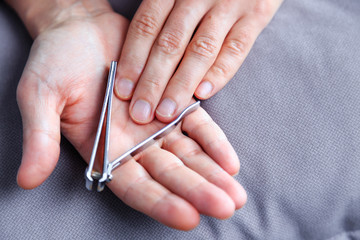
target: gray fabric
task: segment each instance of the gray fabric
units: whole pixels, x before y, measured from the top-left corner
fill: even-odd
[[[167,228],[146,216],[127,207],[107,189],[101,194],[88,192],[84,187],[83,172],[86,166],[72,146],[63,137],[61,145],[61,157],[56,170],[42,186],[32,191],[21,190],[16,184],[16,173],[21,157],[21,119],[16,105],[15,90],[31,45],[31,39],[14,13],[1,2],[0,7],[0,169],[0,239],[360,239],[360,0],[294,0],[285,2],[271,23],[257,40],[250,54],[235,77],[222,92],[202,104],[225,131],[240,157],[242,165],[241,173],[236,177],[246,188],[249,196],[247,205],[230,219],[222,221],[202,216],[201,225],[188,233]],[[126,7],[121,7],[124,1],[114,1],[114,8],[130,17],[139,2],[127,0]]]

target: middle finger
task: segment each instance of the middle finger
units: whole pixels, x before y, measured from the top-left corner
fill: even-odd
[[[191,0],[177,1],[164,26],[153,45],[148,57],[146,53],[147,62],[135,90],[130,107],[130,113],[134,121],[138,123],[147,123],[151,121],[154,115],[154,111],[165,88],[169,79],[170,79],[183,55],[187,45],[191,38],[196,27],[203,17],[213,4],[214,0],[195,1]],[[132,49],[132,51],[138,51],[143,52],[144,48]]]

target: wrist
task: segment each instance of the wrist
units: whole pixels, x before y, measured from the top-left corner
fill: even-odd
[[[13,7],[25,25],[31,36],[35,38],[41,33],[47,29],[73,18],[77,18],[90,17],[105,11],[110,11],[111,7],[106,0],[49,0],[45,1],[41,0],[5,0],[9,5]]]

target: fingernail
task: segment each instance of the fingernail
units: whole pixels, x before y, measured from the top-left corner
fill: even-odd
[[[175,111],[176,107],[176,103],[172,100],[168,98],[164,98],[158,107],[157,110],[156,110],[158,114],[165,117],[169,117],[173,115]]]
[[[131,80],[124,78],[123,78],[119,80],[116,86],[116,90],[118,95],[123,98],[127,98],[131,96],[133,90],[134,84]]]
[[[146,122],[149,118],[150,116],[151,108],[150,104],[146,101],[140,99],[138,100],[137,100],[133,106],[132,111],[132,117],[136,120],[140,122]]]
[[[201,83],[198,87],[196,91],[197,96],[201,98],[207,98],[212,91],[213,90],[213,86],[210,82],[206,81],[205,81]]]

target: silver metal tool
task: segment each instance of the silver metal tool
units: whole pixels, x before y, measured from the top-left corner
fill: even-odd
[[[89,191],[93,189],[94,182],[97,181],[97,191],[100,192],[104,189],[106,183],[112,180],[112,171],[148,147],[156,141],[172,131],[183,118],[197,109],[200,105],[200,101],[195,102],[186,108],[176,119],[154,134],[138,144],[111,162],[109,162],[109,157],[108,155],[110,142],[110,135],[111,113],[113,93],[114,84],[117,62],[113,61],[111,63],[105,95],[97,131],[95,139],[89,164],[85,172],[86,187]],[[99,145],[100,138],[104,123],[105,118],[106,116],[105,137],[105,145],[103,157],[103,166],[102,173],[94,170],[94,164]]]

